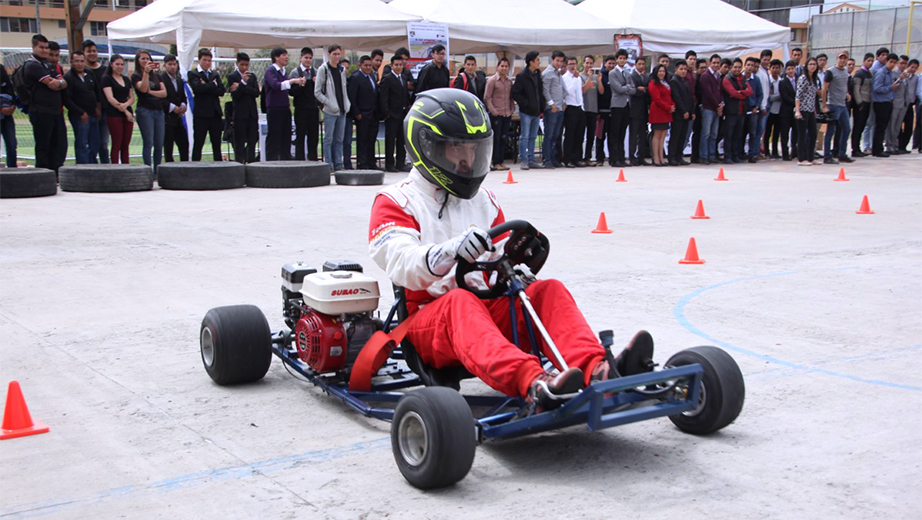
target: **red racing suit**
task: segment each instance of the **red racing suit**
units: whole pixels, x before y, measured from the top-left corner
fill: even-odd
[[[452,197],[445,201],[447,193],[425,179],[414,169],[406,179],[379,192],[374,200],[369,227],[369,249],[372,259],[386,272],[393,283],[406,289],[409,313],[417,313],[407,333],[424,363],[436,369],[461,365],[496,390],[511,396],[526,396],[532,382],[543,370],[536,356],[532,356],[520,303],[516,313],[521,349],[511,343],[512,331],[508,299],[481,300],[468,291],[456,287],[454,266],[447,274],[440,276],[431,272],[427,259],[429,249],[462,233],[472,226],[486,230],[505,221],[502,210],[493,193],[482,187],[474,197],[468,200]],[[587,384],[593,368],[604,357],[604,350],[564,285],[557,280],[539,280],[525,289],[536,311],[568,364],[582,369]],[[488,288],[481,273],[468,273],[466,280],[471,287]],[[554,359],[538,334],[539,346],[549,359]],[[482,260],[493,253],[485,253]]]

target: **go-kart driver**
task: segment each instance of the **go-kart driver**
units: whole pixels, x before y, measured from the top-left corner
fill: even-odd
[[[494,243],[485,230],[505,222],[504,214],[494,194],[480,186],[488,172],[492,155],[493,134],[485,107],[475,96],[463,90],[444,88],[419,94],[404,121],[408,154],[415,166],[406,179],[379,192],[374,200],[369,227],[369,248],[372,258],[386,272],[393,283],[406,289],[408,312],[416,314],[406,333],[424,363],[437,369],[461,365],[491,387],[507,395],[525,397],[541,411],[561,405],[560,396],[576,392],[592,381],[616,377],[615,360],[597,339],[565,286],[557,280],[537,280],[525,289],[537,313],[570,368],[555,376],[545,371],[536,357],[511,343],[512,334],[508,298],[481,300],[469,291],[457,287],[454,270],[458,257],[470,262],[489,259],[486,253],[494,250]],[[465,280],[472,288],[487,289],[482,272],[469,273]],[[522,310],[516,313],[520,338],[528,337]],[[537,337],[543,353],[552,360],[543,339]]]

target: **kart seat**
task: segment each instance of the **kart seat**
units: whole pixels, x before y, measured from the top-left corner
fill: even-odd
[[[412,343],[405,337],[401,343],[401,349],[408,367],[419,376],[422,382],[427,386],[442,386],[460,390],[460,380],[474,377],[464,366],[449,367],[438,369],[426,365],[421,358]],[[400,323],[408,317],[404,287],[394,286],[395,299],[397,303],[397,316]]]

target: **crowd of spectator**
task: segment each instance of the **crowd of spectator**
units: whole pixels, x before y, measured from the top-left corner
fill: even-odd
[[[198,51],[198,65],[187,74],[190,100],[173,54],[156,63],[148,51],[139,50],[134,57],[134,70],[129,77],[124,57],[114,53],[103,67],[95,43],[88,40],[70,56],[70,69],[65,73],[60,63],[60,47],[39,34],[32,37],[33,55],[11,75],[2,66],[1,127],[9,167],[16,167],[16,139],[12,116],[18,105],[27,108],[35,139],[36,166],[56,170],[64,163],[68,146],[64,110],[73,130],[76,163],[128,163],[133,125],[140,126],[143,162],[156,170],[161,161],[174,162],[174,145],[180,161],[200,161],[206,140],[210,140],[214,161],[222,161],[221,140],[231,141],[236,162],[257,161],[259,110],[266,114],[268,130],[263,151],[266,160],[291,160],[292,121],[295,129],[294,160],[317,161],[321,120],[323,124],[322,158],[336,170],[352,168],[352,143],[355,139],[355,168],[378,169],[375,149],[380,121],[385,127],[384,170],[408,171],[402,122],[416,94],[435,88],[466,89],[486,103],[495,134],[493,169],[504,169],[508,139],[518,137],[518,158],[523,169],[591,166],[675,166],[779,159],[804,164],[852,162],[854,158],[908,153],[909,143],[922,154],[922,84],[917,73],[919,61],[882,49],[864,56],[860,65],[844,50],[838,52],[831,67],[825,54],[804,58],[801,49],[793,49],[790,61],[774,60],[772,50],[763,50],[758,57],[727,59],[715,54],[705,59],[690,51],[674,65],[667,55],[660,56],[650,72],[644,56],[629,64],[625,49],[605,57],[596,69],[594,56],[575,57],[555,50],[543,70],[539,51],[526,53],[521,71],[513,79],[511,61],[501,57],[493,75],[486,77],[473,56],[466,56],[457,76],[451,77],[444,45],[433,46],[430,59],[415,78],[409,69],[409,51],[401,47],[387,62],[381,49],[360,57],[352,74],[339,44],[327,47],[327,61],[315,68],[312,48],[301,48],[298,62],[289,68],[288,50],[280,47],[270,51],[271,65],[260,78],[250,70],[250,56],[238,53],[234,70],[223,78],[215,69],[209,49]],[[536,156],[536,139],[543,128],[541,163]],[[191,157],[185,116],[191,106]],[[818,132],[825,125],[820,156]],[[232,101],[221,106],[227,92]]]

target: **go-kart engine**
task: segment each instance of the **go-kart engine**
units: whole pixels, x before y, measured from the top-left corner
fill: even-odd
[[[349,372],[359,352],[375,331],[375,323],[369,313],[337,316],[324,315],[311,309],[302,314],[295,327],[295,340],[299,357],[313,369],[319,372]]]
[[[286,322],[294,331],[295,343],[299,357],[313,369],[320,373],[339,372],[347,377],[360,350],[377,329],[372,313],[377,308],[379,295],[378,283],[375,279],[362,273],[362,267],[355,262],[343,261],[327,261],[322,273],[302,262],[287,264],[282,267],[284,312]]]

